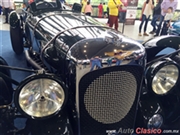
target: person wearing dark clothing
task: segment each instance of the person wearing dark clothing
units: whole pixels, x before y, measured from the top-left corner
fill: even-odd
[[[167,32],[171,24],[171,21],[173,17],[173,13],[171,12],[173,12],[173,8],[171,7],[169,7],[167,12],[164,18],[163,28],[162,28],[160,36],[161,35],[167,35]]]
[[[153,17],[151,23],[151,24],[153,28],[153,29],[150,33],[150,34],[154,34],[156,30],[157,25],[158,26],[156,22],[157,22],[158,19],[160,19],[161,13],[161,4],[163,0],[157,0],[157,2],[156,0],[157,4],[154,9],[153,12]]]
[[[107,7],[106,3],[103,3],[103,10],[104,18],[106,18],[108,13],[107,12],[108,5]]]
[[[2,6],[0,4],[0,16],[2,12]]]
[[[173,9],[173,14],[177,8],[178,2],[178,0],[163,0],[163,2],[161,4],[161,13],[160,20],[158,26],[158,30],[157,28],[155,36],[159,36],[159,34],[161,30],[161,26],[164,20],[164,18],[166,14],[169,7],[172,7]]]
[[[3,10],[4,8],[5,18],[5,22],[3,23],[8,23],[8,16],[10,12],[13,8],[13,0],[3,0],[1,1],[2,7]]]
[[[139,36],[142,36],[141,31],[142,28],[144,23],[145,23],[144,28],[144,34],[142,35],[146,36],[150,36],[146,33],[148,22],[149,21],[151,14],[152,16],[152,12],[154,7],[154,0],[146,0],[143,5],[140,19],[141,21],[140,25],[139,26]]]
[[[128,3],[124,2],[123,4],[125,5],[122,7],[120,7],[119,14],[119,22],[121,23],[125,23],[126,19],[126,15]],[[124,0],[122,0],[122,1],[123,1]]]
[[[109,7],[107,7],[107,17],[109,17]]]
[[[110,66],[112,65],[112,58],[111,57],[107,59],[107,65]]]

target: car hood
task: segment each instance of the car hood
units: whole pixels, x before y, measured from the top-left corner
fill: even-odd
[[[33,30],[41,35],[47,39],[51,38],[58,34],[58,33],[67,29],[73,28],[74,27],[81,26],[94,25],[105,26],[105,24],[99,22],[93,18],[79,13],[74,13],[66,11],[67,12],[64,11],[60,12],[50,12],[46,13],[36,16],[31,17],[31,15],[26,21]]]
[[[96,50],[101,50],[101,49],[105,50],[106,51],[102,53],[105,54],[105,52],[113,52],[117,50],[122,50],[129,51],[133,50],[133,52],[136,51],[138,53],[143,50],[143,46],[141,44],[134,40],[121,34],[121,33],[114,30],[106,26],[102,23],[99,22],[93,18],[82,14],[69,12],[49,12],[51,13],[42,14],[41,16],[37,16],[30,20],[32,23],[33,19],[37,22],[35,22],[30,24],[34,25],[34,29],[35,33],[38,32],[44,37],[49,40],[55,39],[54,40],[57,48],[63,49],[63,52],[67,52],[70,49],[79,47],[83,47],[88,46],[86,47],[91,49],[91,53],[90,53],[92,56],[88,55],[88,59],[93,56],[96,54],[99,55],[103,55],[101,54],[97,54]],[[86,60],[85,56],[83,52],[79,52],[78,51],[79,55],[82,53],[81,57],[83,56],[83,58],[78,58],[79,59],[81,59]],[[103,47],[106,47],[106,49],[103,49]],[[92,54],[92,51],[96,51],[94,52]],[[112,49],[107,49],[107,48],[111,48]],[[73,52],[75,51],[70,51]]]

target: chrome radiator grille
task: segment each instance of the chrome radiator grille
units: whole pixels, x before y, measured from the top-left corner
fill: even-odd
[[[93,81],[88,87],[85,93],[84,97],[84,101],[85,107],[91,117],[97,121],[100,122],[104,124],[110,124],[118,122],[122,120],[126,115],[129,111],[134,102],[136,94],[137,85],[136,80],[133,74],[130,73],[125,71],[115,71],[102,75],[104,76],[100,76]]]
[[[107,135],[106,130],[115,130],[118,132],[118,128],[133,128],[135,118],[137,103],[142,76],[143,69],[138,66],[129,66],[117,66],[94,71],[87,74],[81,78],[79,85],[79,96],[80,130],[80,134],[85,135]]]

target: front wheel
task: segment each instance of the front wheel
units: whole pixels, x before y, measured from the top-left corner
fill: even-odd
[[[19,27],[13,28],[10,27],[10,31],[11,43],[13,50],[16,54],[22,54],[24,49],[23,48],[23,34],[21,29],[20,26]]]

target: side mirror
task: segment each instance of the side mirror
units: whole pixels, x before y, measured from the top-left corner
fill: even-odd
[[[74,3],[72,9],[74,12],[81,12],[81,10],[82,6],[78,3]]]

